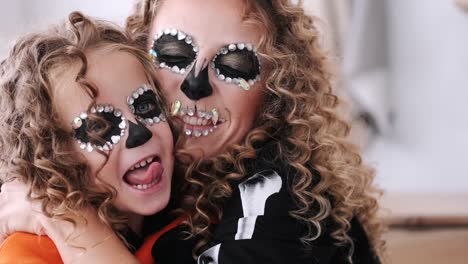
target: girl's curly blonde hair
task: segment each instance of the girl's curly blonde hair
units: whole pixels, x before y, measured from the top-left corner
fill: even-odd
[[[381,192],[373,186],[374,171],[364,164],[356,147],[347,140],[350,127],[337,113],[338,97],[332,92],[331,81],[332,75],[328,65],[328,58],[320,46],[320,36],[315,20],[305,14],[300,1],[298,5],[291,4],[288,0],[243,0],[246,5],[244,21],[256,26],[263,32],[269,33],[262,35],[258,51],[268,68],[263,75],[266,96],[261,110],[252,129],[241,144],[230,147],[227,152],[211,159],[192,164],[187,168],[186,179],[191,185],[190,190],[193,212],[190,223],[193,231],[208,240],[210,225],[221,218],[224,203],[231,195],[233,191],[229,182],[249,175],[245,165],[250,160],[255,159],[262,142],[273,139],[275,143],[275,150],[280,159],[289,163],[298,173],[299,177],[295,177],[292,188],[293,195],[299,205],[299,209],[291,212],[291,216],[307,224],[309,231],[301,240],[307,244],[321,235],[325,219],[331,218],[339,227],[331,233],[337,244],[350,246],[350,255],[352,254],[353,242],[348,233],[351,219],[356,216],[366,231],[377,254],[382,256],[384,244],[381,236],[383,227],[377,216],[378,204],[376,198]],[[157,7],[163,0],[141,0],[136,4],[134,14],[127,19],[127,26],[130,31],[149,34],[153,18],[157,13]],[[319,174],[314,174],[310,168],[315,169]]]
[[[30,186],[29,197],[40,201],[45,214],[50,217],[56,217],[76,223],[79,211],[91,205],[95,207],[101,220],[105,223],[111,225],[122,239],[121,231],[127,228],[127,218],[112,205],[117,194],[114,188],[101,181],[96,182],[95,177],[91,174],[83,156],[72,147],[76,142],[71,132],[71,125],[67,127],[63,125],[63,121],[54,106],[54,94],[56,80],[73,65],[80,65],[75,81],[93,99],[89,107],[95,106],[98,88],[85,78],[88,66],[86,52],[91,49],[105,47],[111,50],[127,52],[135,56],[143,64],[149,83],[155,87],[154,71],[153,64],[146,53],[138,45],[141,41],[139,35],[130,34],[109,23],[90,19],[77,12],[70,13],[68,22],[43,33],[27,35],[18,40],[6,59],[1,63],[0,70],[0,173],[2,181],[18,179]],[[95,131],[97,136],[103,131]],[[164,103],[159,95],[160,103]]]

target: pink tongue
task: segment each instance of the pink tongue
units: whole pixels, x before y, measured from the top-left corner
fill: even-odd
[[[129,173],[125,176],[125,180],[131,185],[137,185],[150,184],[153,180],[162,175],[162,174],[164,170],[162,166],[159,162],[153,162],[146,168],[142,169],[138,169]]]

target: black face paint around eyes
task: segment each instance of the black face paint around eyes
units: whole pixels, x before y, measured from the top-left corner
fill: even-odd
[[[91,108],[91,113],[97,116],[97,118],[92,118],[86,113],[82,113],[74,119],[72,124],[74,131],[74,136],[77,140],[81,149],[91,152],[96,148],[102,151],[110,151],[114,145],[118,143],[125,134],[125,130],[127,126],[126,120],[122,115],[121,111],[110,105],[98,105],[95,107]]]
[[[241,78],[245,80],[252,80],[256,78],[260,73],[258,59],[252,51],[242,50],[236,50],[225,55],[217,56],[214,62],[217,69],[219,69],[220,73],[227,77],[236,78]]]
[[[154,39],[150,54],[155,62],[159,67],[169,69],[176,73],[185,74],[190,66],[193,64],[197,57],[198,51],[198,47],[194,44],[191,36],[189,36],[183,32],[175,29],[166,29],[166,30],[159,32]]]
[[[233,83],[238,85],[245,90],[249,90],[252,85],[258,80],[260,79],[260,62],[255,47],[251,44],[239,43],[241,44],[231,44],[222,48],[213,60],[211,65],[218,79],[227,83]]]
[[[127,103],[131,112],[135,115],[135,119],[140,122],[146,125],[151,125],[160,123],[162,121],[167,121],[161,109],[160,102],[158,102],[157,97],[154,91],[147,85],[143,85],[135,90],[127,99]]]

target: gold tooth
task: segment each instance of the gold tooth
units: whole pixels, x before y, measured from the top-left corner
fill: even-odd
[[[172,116],[177,116],[179,114],[181,107],[181,102],[178,100],[177,100],[172,104],[171,111]]]
[[[250,86],[248,82],[244,79],[241,79],[239,83],[239,85],[242,89],[246,91],[250,90]]]
[[[82,126],[83,122],[83,121],[80,117],[76,117],[73,121],[73,128],[76,129],[80,128]]]
[[[219,113],[217,109],[215,108],[213,108],[212,111],[212,119],[213,125],[216,125],[219,119]]]

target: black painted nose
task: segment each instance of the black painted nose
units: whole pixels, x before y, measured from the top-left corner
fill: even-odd
[[[210,96],[213,92],[213,90],[209,82],[208,66],[200,72],[197,77],[195,74],[195,67],[191,70],[182,84],[181,89],[186,96],[190,99],[195,101],[200,99],[206,97]]]
[[[129,133],[128,137],[126,141],[126,148],[131,149],[142,145],[149,141],[152,137],[152,133],[146,126],[141,123],[137,121],[137,124],[133,123],[134,122],[129,121]]]

